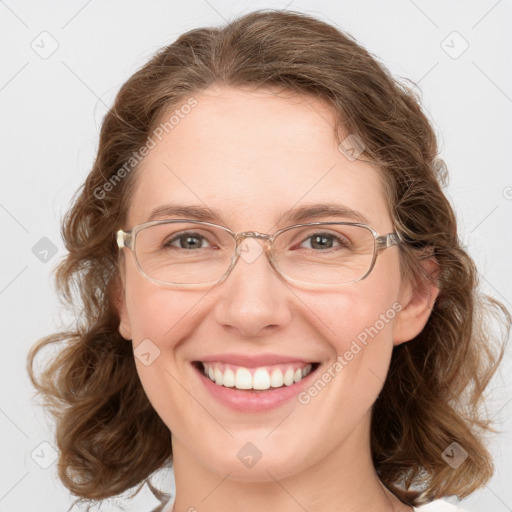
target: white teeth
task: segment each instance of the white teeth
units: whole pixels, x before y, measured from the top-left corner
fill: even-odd
[[[234,387],[235,385],[235,373],[229,368],[225,370],[223,378],[223,382],[222,385],[226,387]]]
[[[219,368],[214,368],[214,379],[217,384],[222,385],[223,383],[223,374],[220,370]]]
[[[204,373],[209,379],[217,384],[226,387],[234,387],[241,390],[266,390],[270,388],[277,388],[285,386],[290,386],[300,381],[312,371],[312,365],[308,364],[303,367],[297,368],[288,367],[284,372],[282,368],[274,368],[270,370],[264,367],[254,369],[252,373],[248,368],[242,367],[230,367],[222,363],[203,363]]]
[[[238,389],[252,389],[252,376],[249,370],[245,368],[238,368],[236,372],[235,379],[235,387]]]
[[[253,389],[261,390],[270,389],[270,376],[267,370],[260,368],[254,372],[252,384]]]
[[[311,371],[312,370],[312,366],[313,365],[309,364],[305,366],[302,371],[302,377],[304,377],[308,375]]]
[[[270,383],[272,387],[282,387],[284,383],[282,371],[278,369],[274,369],[272,372],[270,379]]]
[[[289,386],[293,384],[294,382],[294,373],[293,369],[289,368],[288,368],[285,373],[284,376],[284,384],[287,386]]]

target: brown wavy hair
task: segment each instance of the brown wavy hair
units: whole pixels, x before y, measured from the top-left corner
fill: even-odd
[[[259,10],[240,17],[221,28],[203,28],[189,31],[158,52],[122,86],[102,123],[97,159],[62,223],[62,234],[68,253],[56,270],[56,285],[64,304],[74,306],[75,326],[37,341],[27,359],[31,380],[55,419],[59,478],[72,493],[88,502],[112,497],[138,486],[135,495],[146,483],[162,501],[169,496],[152,486],[151,478],[158,469],[172,465],[171,433],[148,401],[137,374],[131,345],[118,333],[119,265],[115,232],[124,223],[138,167],[109,187],[105,186],[146,142],[164,115],[213,84],[237,87],[276,87],[325,100],[336,114],[335,136],[339,142],[344,134],[355,134],[365,143],[364,159],[379,166],[385,181],[392,221],[406,242],[398,247],[403,275],[424,280],[419,261],[434,256],[440,268],[436,281],[441,290],[424,330],[412,341],[395,346],[387,379],[373,408],[371,442],[374,465],[383,484],[405,503],[415,506],[450,494],[464,497],[485,484],[493,473],[492,460],[482,441],[485,433],[492,428],[482,409],[483,392],[497,368],[510,327],[511,316],[502,304],[478,291],[478,271],[459,240],[455,215],[441,188],[446,185],[446,167],[438,155],[436,136],[415,92],[391,76],[386,68],[352,38],[334,27],[306,14],[287,11]],[[455,440],[469,453],[465,461],[456,471],[442,459],[442,452]],[[55,344],[59,347],[56,356],[47,362],[38,376],[34,370],[34,359],[43,347]],[[495,321],[505,328],[498,331]]]

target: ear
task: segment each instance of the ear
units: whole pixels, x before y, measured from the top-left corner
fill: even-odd
[[[395,316],[395,321],[393,331],[393,341],[396,346],[410,340],[417,336],[423,329],[429,318],[434,304],[439,292],[439,288],[436,283],[439,270],[439,266],[435,258],[431,258],[419,262],[423,275],[416,278],[410,278],[403,281],[400,291],[399,302],[403,306],[399,313]]]
[[[123,297],[122,303],[119,310],[120,322],[118,330],[122,337],[128,341],[132,339],[131,325],[124,298]]]
[[[125,294],[124,263],[124,258],[121,258],[119,268],[120,275],[119,275],[114,288],[114,305],[119,316],[120,321],[118,329],[122,337],[128,341],[132,340],[132,333],[131,324],[126,304]]]

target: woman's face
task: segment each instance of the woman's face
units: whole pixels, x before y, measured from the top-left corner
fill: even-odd
[[[124,278],[125,292],[119,332],[133,342],[138,373],[149,400],[172,433],[175,460],[239,480],[260,481],[283,477],[308,468],[338,452],[354,458],[368,448],[370,412],[386,377],[393,345],[411,337],[400,325],[410,290],[401,280],[397,247],[382,252],[369,276],[363,280],[326,289],[303,289],[282,280],[271,267],[263,252],[254,258],[240,258],[227,280],[207,290],[177,290],[156,285],[138,272],[131,251],[125,250]],[[290,93],[217,88],[195,95],[198,104],[169,131],[142,162],[124,230],[148,221],[153,211],[163,205],[194,206],[219,211],[221,218],[209,219],[237,231],[273,232],[285,226],[278,220],[284,213],[301,207],[330,203],[359,212],[381,236],[393,231],[379,169],[362,161],[352,161],[341,152],[333,135],[334,115],[326,104]],[[271,375],[275,369],[303,369],[307,363],[318,363],[317,369],[295,384],[265,391],[243,391],[213,383],[196,366],[201,361],[252,374],[261,367]],[[300,222],[350,221],[354,218],[332,215],[304,219]],[[157,218],[181,218],[177,215]]]

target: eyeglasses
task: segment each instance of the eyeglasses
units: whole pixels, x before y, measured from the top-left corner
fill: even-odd
[[[248,263],[252,263],[265,251],[273,269],[287,281],[310,288],[344,284],[361,280],[369,275],[380,252],[403,241],[396,231],[380,237],[372,227],[364,224],[344,222],[319,222],[289,226],[270,235],[252,231],[237,233],[226,227],[204,221],[178,220],[158,220],[138,225],[130,231],[118,230],[117,243],[120,250],[124,247],[129,248],[134,255],[137,268],[147,278],[157,284],[179,288],[195,288],[212,286],[221,282],[228,276],[240,257]]]

